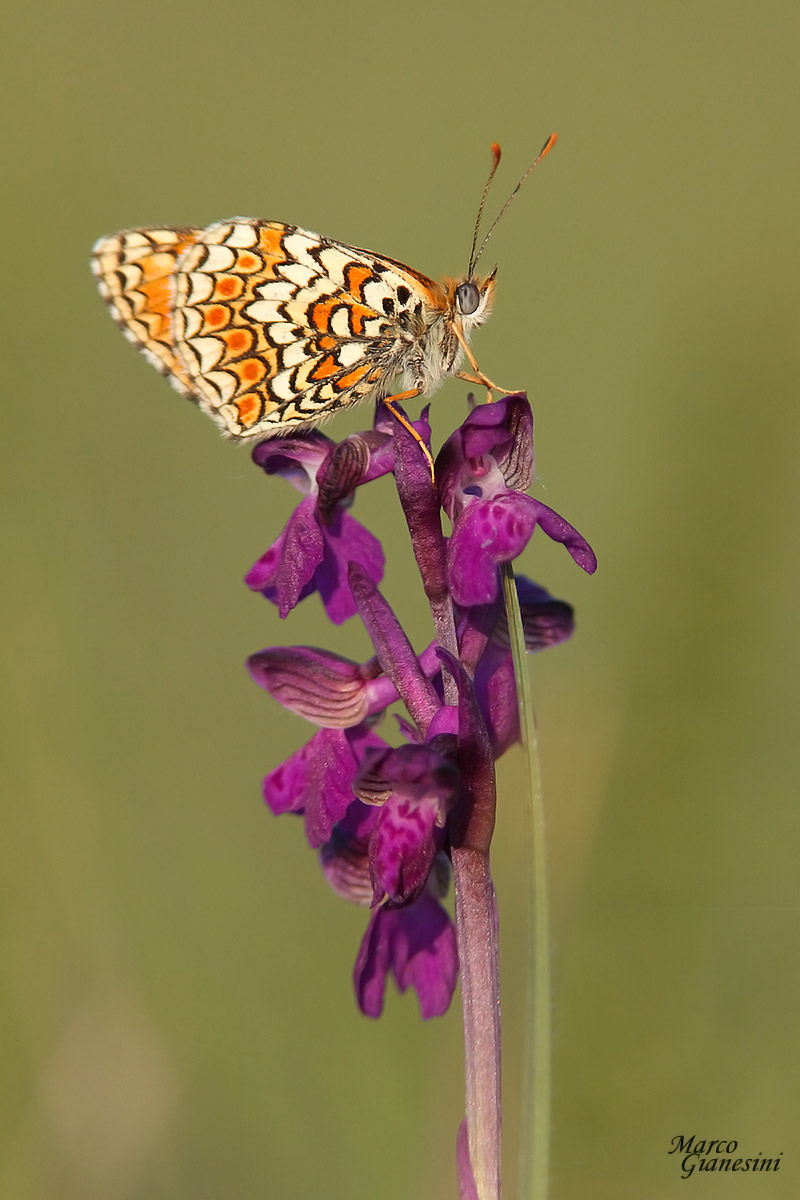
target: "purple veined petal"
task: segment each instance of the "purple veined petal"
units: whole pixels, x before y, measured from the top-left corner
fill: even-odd
[[[476,697],[486,723],[495,757],[498,758],[518,740],[520,735],[519,713],[512,655],[510,651],[490,642],[477,667],[474,683]]]
[[[423,1020],[442,1015],[449,1006],[458,975],[458,961],[454,928],[447,912],[432,895],[425,891],[411,906],[392,910],[382,908],[373,910],[355,964],[354,983],[359,1006],[365,1015],[378,1018],[383,1009],[387,976],[392,973],[401,992],[412,986],[417,993]]]
[[[409,799],[415,803],[431,803],[445,812],[458,791],[460,784],[458,772],[452,762],[427,743],[377,749],[365,748],[361,766],[355,786],[357,794],[365,803],[382,804],[392,795]]]
[[[395,467],[395,455],[393,438],[397,423],[382,403],[376,406],[375,424],[372,430],[353,435],[362,439],[369,449],[369,464],[361,482],[368,482],[393,472]],[[411,423],[426,443],[430,444],[431,431],[428,416],[430,406],[426,405],[419,418]]]
[[[468,803],[461,803],[454,810],[448,823],[448,831],[453,854],[468,844],[471,852],[488,856],[494,830],[496,806],[495,757],[486,721],[477,696],[474,683],[458,658],[441,648],[439,654],[444,667],[453,676],[458,694],[458,711],[459,721],[457,762],[461,772],[462,788]]]
[[[522,575],[516,574],[515,579],[519,601],[527,652],[531,653],[556,646],[569,639],[575,630],[574,609],[566,602],[555,598],[544,588]],[[492,642],[505,649],[510,647],[507,618],[504,608],[500,607],[495,628],[492,635]]]
[[[327,882],[334,892],[351,903],[366,907],[372,907],[373,889],[369,867],[368,844],[370,834],[378,816],[378,811],[354,799],[341,821],[334,826],[329,840],[320,847],[320,863]]]
[[[460,790],[460,775],[454,764],[427,743],[382,750],[366,749],[354,787],[355,794],[365,803],[382,806],[370,838],[369,855],[376,904],[387,902],[392,906],[406,904],[416,897],[424,886],[443,840],[443,830],[447,815]]]
[[[322,560],[324,549],[323,535],[315,516],[315,499],[308,497],[299,504],[290,517],[281,536],[247,574],[245,582],[277,605],[281,618],[285,619],[298,602],[312,591],[315,572]]]
[[[427,734],[427,740],[430,742],[437,738],[447,735],[453,736],[458,734],[459,720],[459,711],[457,706],[443,704],[430,724]]]
[[[529,505],[530,498],[519,493],[508,492],[489,501],[475,500],[460,513],[448,545],[450,584],[454,601],[463,607],[491,603],[497,597],[499,589],[497,564],[514,559],[527,544],[535,529],[536,515]]]
[[[332,448],[317,472],[317,514],[322,524],[330,524],[339,505],[349,502],[357,486],[364,481],[370,458],[369,445],[364,438],[356,434],[347,438]]]
[[[303,435],[267,439],[257,444],[252,451],[252,461],[269,475],[278,474],[294,485],[299,490],[307,495],[317,493],[316,477],[317,472],[335,444],[330,438],[316,430]]]
[[[434,640],[418,657],[420,667],[426,677],[430,678],[438,674],[441,669],[441,665],[437,655],[438,643]]]
[[[575,562],[588,574],[593,574],[597,568],[597,560],[592,548],[577,530],[555,511],[539,501],[526,497],[535,508],[536,522],[551,539],[564,545]]]
[[[480,1200],[469,1156],[468,1135],[467,1122],[465,1118],[459,1127],[457,1138],[457,1146],[456,1155],[459,1192],[459,1200]]]
[[[489,454],[495,459],[504,477],[506,486],[511,490],[526,491],[532,482],[534,474],[533,416],[527,396],[522,392],[504,396],[492,404],[484,404],[473,409],[463,426],[465,454],[470,459]],[[487,448],[487,436],[494,438],[493,443]]]
[[[360,727],[352,730],[322,729],[292,756],[267,776],[264,782],[264,799],[275,814],[289,811],[305,813],[306,836],[311,847],[316,849],[331,839],[334,826],[342,821],[355,800],[353,784],[362,756],[367,748],[383,748],[386,744],[368,728]]]
[[[248,657],[247,668],[254,681],[284,707],[324,728],[346,728],[359,724],[369,713],[369,691],[358,664],[337,655],[311,647],[269,647]]]
[[[465,609],[461,624],[461,660],[467,665],[465,653],[474,639],[476,647],[481,646],[481,635],[494,619],[494,627],[489,638],[483,638],[482,649],[474,671],[475,693],[486,723],[496,758],[501,756],[519,737],[519,717],[515,679],[506,615],[502,601],[492,605]],[[573,611],[570,605],[556,599],[545,589],[523,576],[515,577],[519,597],[527,650],[531,653],[557,645],[571,636],[574,628]],[[473,629],[470,623],[474,617],[477,626]]]
[[[325,528],[324,547],[316,577],[316,585],[320,593],[328,617],[338,625],[353,616],[357,610],[348,578],[348,563],[357,562],[372,582],[378,584],[383,577],[384,555],[380,541],[375,536],[348,513],[338,511],[329,527]]]
[[[271,589],[273,593],[269,598],[277,604],[274,588],[274,582],[281,559],[284,543],[286,539],[286,528],[283,529],[277,539],[271,546],[254,564],[245,576],[245,581],[248,587],[255,591],[266,593]]]
[[[281,815],[288,812],[303,814],[308,785],[308,769],[307,756],[304,747],[273,769],[264,779],[262,785],[264,801],[275,815]]]
[[[327,526],[318,521],[315,497],[307,497],[295,509],[282,533],[267,553],[258,560],[245,577],[246,583],[278,606],[282,619],[304,598],[318,590],[330,619],[340,625],[357,611],[346,576],[349,561],[358,562],[375,582],[380,581],[383,574],[384,554],[379,540],[353,517],[338,509]]]
[[[392,796],[380,809],[369,843],[370,875],[373,887],[373,904],[396,907],[410,903],[417,898],[424,887],[443,839],[443,833],[437,824],[438,810],[433,804],[415,804],[408,800]]]
[[[529,403],[524,393],[515,393],[495,402],[476,406],[457,430],[448,438],[437,457],[436,471],[442,506],[454,522],[463,504],[462,494],[476,488],[485,498],[502,489],[526,490],[533,477],[533,419]]]
[[[566,521],[546,505],[519,492],[508,492],[489,501],[476,500],[465,508],[457,520],[448,549],[451,588],[455,602],[465,607],[493,602],[499,591],[497,564],[515,559],[526,546],[538,523],[549,537],[563,544],[578,565],[591,574],[596,568],[596,558],[587,541]]]

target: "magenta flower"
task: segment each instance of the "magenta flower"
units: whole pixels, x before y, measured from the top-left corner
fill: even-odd
[[[353,973],[357,1003],[368,1017],[381,1015],[390,976],[400,991],[416,990],[423,1019],[446,1012],[461,965],[467,1059],[468,1109],[480,1115],[481,1129],[463,1126],[457,1149],[462,1196],[479,1196],[475,1178],[499,1173],[499,1026],[497,1022],[497,916],[488,858],[495,818],[495,760],[520,736],[514,669],[500,585],[500,567],[520,555],[538,526],[590,574],[597,564],[587,540],[553,510],[525,494],[533,476],[532,416],[526,398],[520,394],[475,408],[445,443],[436,461],[436,488],[418,440],[430,447],[426,413],[415,426],[416,439],[380,406],[373,430],[336,444],[319,434],[260,444],[252,457],[269,474],[282,474],[305,494],[277,541],[249,572],[246,582],[278,605],[282,617],[311,592],[319,591],[329,617],[337,625],[357,612],[372,642],[375,656],[362,665],[323,649],[305,646],[265,648],[248,659],[250,674],[276,701],[318,727],[311,739],[264,779],[264,798],[272,812],[303,815],[308,843],[318,852],[324,876],[337,894],[370,911]],[[346,511],[362,486],[392,470],[430,609],[436,638],[419,653],[380,589],[384,558],[379,541]],[[516,581],[526,645],[530,653],[558,645],[574,632],[572,608],[521,576]],[[391,745],[376,732],[388,709],[400,700],[407,713],[398,719],[403,745]],[[452,875],[456,893],[456,925],[441,903]],[[449,539],[441,531],[442,508],[453,526]],[[469,1158],[479,1146],[479,1167]]]
[[[423,892],[400,907],[373,907],[356,959],[353,976],[358,1004],[365,1015],[376,1018],[382,1014],[387,980],[392,975],[401,993],[412,987],[417,993],[423,1019],[442,1015],[449,1006],[457,979],[458,965],[455,930],[449,915],[440,902],[447,889],[448,867],[445,857],[427,877]],[[356,801],[345,817],[336,827],[332,840],[322,847],[320,856],[324,873],[333,891],[352,902],[366,906],[374,904],[374,891],[370,870],[370,845],[379,817],[379,811]]]
[[[498,596],[498,564],[511,561],[526,547],[537,525],[552,539],[563,544],[576,562],[591,575],[596,569],[596,558],[589,544],[573,527],[549,507],[523,493],[533,476],[532,417],[527,399],[519,393],[492,404],[477,407],[443,447],[437,461],[437,478],[444,508],[454,525],[448,548],[449,581],[454,602],[464,607],[492,602]]]
[[[305,495],[276,541],[257,561],[246,575],[247,585],[277,605],[282,619],[303,599],[318,590],[330,620],[339,625],[356,612],[347,583],[348,562],[358,562],[377,583],[383,576],[384,555],[379,540],[345,511],[357,486],[391,472],[394,463],[391,436],[377,427],[371,432],[355,435],[338,444],[319,432],[261,442],[253,449],[253,461],[269,475],[279,474]],[[430,436],[425,412],[414,427]]]

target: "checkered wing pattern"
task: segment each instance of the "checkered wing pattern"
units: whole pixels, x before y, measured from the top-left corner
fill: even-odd
[[[160,229],[132,230],[102,238],[95,244],[91,265],[101,293],[126,337],[141,350],[154,366],[169,377],[183,395],[196,396],[191,381],[175,352],[173,319],[174,311],[174,284],[178,261],[184,252],[203,231],[198,228],[166,227]]]
[[[129,337],[234,438],[264,437],[316,424],[352,402],[389,395],[392,376],[405,369],[422,328],[448,304],[443,287],[398,263],[279,222],[238,218],[198,230],[139,230],[100,240],[95,251],[95,270],[106,298]]]

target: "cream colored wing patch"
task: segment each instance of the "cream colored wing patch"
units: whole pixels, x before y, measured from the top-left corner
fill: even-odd
[[[403,341],[402,317],[438,301],[438,285],[376,255],[325,239],[306,230],[276,222],[238,218],[210,226],[189,245],[178,266],[175,288],[174,342],[176,354],[203,408],[233,437],[263,437],[317,423],[346,405],[385,394],[413,337]]]

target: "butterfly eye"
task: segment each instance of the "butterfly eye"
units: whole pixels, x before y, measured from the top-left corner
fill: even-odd
[[[476,285],[471,282],[465,282],[458,286],[455,294],[456,300],[459,310],[462,315],[472,315],[477,309],[480,302],[480,294]]]

